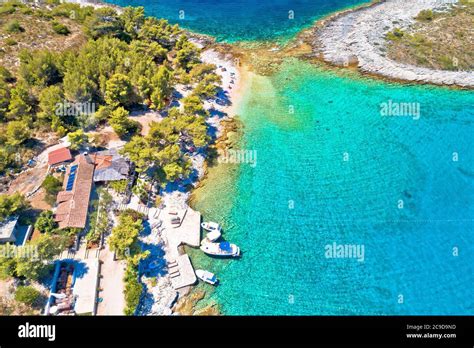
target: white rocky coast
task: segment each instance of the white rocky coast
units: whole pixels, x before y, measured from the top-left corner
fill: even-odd
[[[395,28],[404,29],[411,25],[420,11],[428,9],[439,10],[446,9],[448,5],[457,2],[452,0],[386,0],[356,10],[344,12],[329,19],[316,32],[315,46],[317,51],[325,61],[340,66],[349,65],[353,66],[357,65],[362,72],[378,75],[392,79],[441,85],[454,85],[470,88],[474,88],[474,73],[470,71],[443,71],[409,65],[393,61],[385,56],[386,41],[384,36]]]

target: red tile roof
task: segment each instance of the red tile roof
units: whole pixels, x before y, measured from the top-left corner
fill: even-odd
[[[108,155],[98,155],[96,152],[95,154],[91,154],[90,156],[94,162],[96,166],[96,169],[100,169],[110,167],[112,163],[113,157],[114,156]]]
[[[62,191],[58,193],[57,198],[57,202],[60,203],[69,200],[74,196],[73,192],[66,191]]]
[[[77,228],[85,228],[87,220],[87,217],[94,170],[94,164],[90,163],[84,155],[78,155],[73,164],[77,164],[78,166],[72,191],[60,191],[57,198],[57,207],[55,213],[55,219],[61,229],[70,227]],[[70,168],[68,168],[65,178],[64,185],[64,190],[68,181]]]
[[[63,162],[71,160],[72,158],[69,148],[63,147],[56,150],[52,151],[48,153],[48,164],[51,165],[57,164]]]

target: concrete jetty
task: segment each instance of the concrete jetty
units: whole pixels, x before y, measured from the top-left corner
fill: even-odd
[[[199,247],[201,239],[201,214],[191,208],[179,209],[167,207],[159,212],[154,208],[150,209],[149,218],[151,224],[161,221],[162,230],[161,234],[167,245],[167,253],[166,257],[168,264],[168,271],[172,286],[177,290],[184,287],[195,284],[197,280],[190,258],[187,254],[181,254],[179,247],[185,245],[193,247]],[[175,218],[179,218],[180,224],[172,224],[171,220]]]
[[[186,253],[177,257],[176,262],[174,268],[172,265],[169,269],[170,276],[173,287],[177,290],[184,287],[194,284],[197,280],[190,258]]]

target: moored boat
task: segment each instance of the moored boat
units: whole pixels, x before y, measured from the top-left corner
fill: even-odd
[[[206,237],[207,241],[212,242],[214,242],[218,240],[221,236],[221,232],[216,230],[217,231],[213,231],[206,234]]]
[[[212,273],[208,271],[199,269],[195,271],[197,277],[203,281],[212,285],[213,285],[217,284],[218,280],[216,276]]]
[[[207,254],[217,256],[221,256],[225,257],[227,256],[236,257],[240,256],[240,249],[237,245],[227,242],[222,242],[218,243],[203,243],[200,248],[201,250]]]
[[[212,222],[205,222],[201,223],[201,227],[209,232],[217,231],[221,231],[221,227],[218,223],[214,222],[210,221]]]
[[[218,223],[214,222],[203,222],[202,224],[201,222],[201,227],[205,230],[209,232],[210,233],[207,233],[206,237],[208,241],[213,242],[217,241],[221,236],[221,227]]]

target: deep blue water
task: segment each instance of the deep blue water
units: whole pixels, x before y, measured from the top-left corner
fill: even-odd
[[[194,31],[215,36],[220,41],[225,41],[229,42],[288,38],[300,31],[302,27],[311,25],[317,18],[340,8],[366,2],[362,0],[274,0],[270,1],[248,0],[166,0],[105,0],[111,3],[122,6],[145,6],[146,14],[167,19],[172,22]],[[290,14],[293,14],[293,19],[290,19]]]

